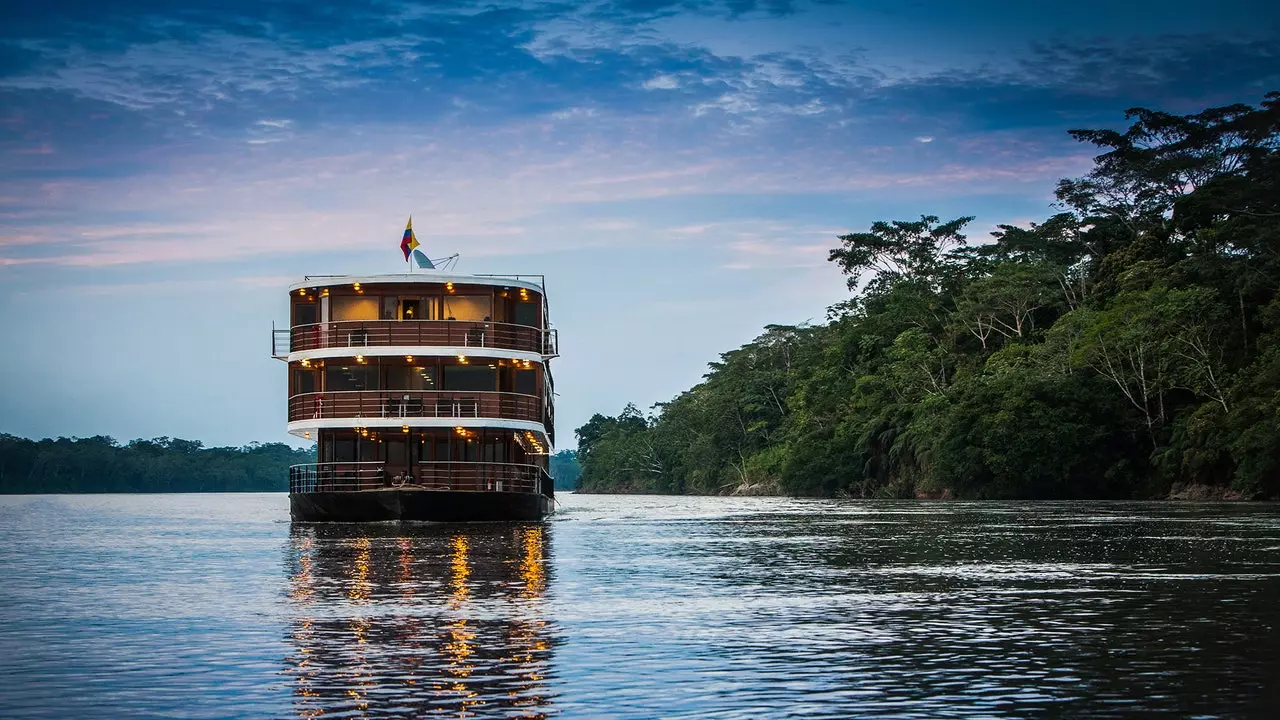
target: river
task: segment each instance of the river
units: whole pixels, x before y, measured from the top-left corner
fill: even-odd
[[[1275,717],[1280,706],[1280,506],[1252,504],[863,502],[782,499],[562,495],[560,512],[544,523],[515,525],[291,525],[286,496],[270,494],[0,497],[0,716],[13,718],[230,717],[483,717],[650,718],[1129,716],[1159,711],[1191,716]]]

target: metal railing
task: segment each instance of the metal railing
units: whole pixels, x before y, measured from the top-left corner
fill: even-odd
[[[273,323],[272,334],[272,357],[279,359],[286,359],[290,351],[291,334],[289,329],[279,329],[275,328]]]
[[[341,321],[294,326],[291,330],[273,330],[273,357],[280,357],[295,352],[334,348],[355,348],[401,346],[407,347],[422,346],[500,349],[531,352],[550,357],[558,356],[558,332],[554,329],[545,329],[508,323],[443,320]]]
[[[325,492],[352,492],[389,489],[482,492],[551,493],[551,478],[542,467],[527,464],[469,461],[425,461],[406,467],[391,468],[386,462],[339,462],[304,464],[290,467],[290,494]]]
[[[347,462],[343,463],[323,463],[303,464],[291,466],[289,470],[289,492],[293,494],[319,492],[333,490],[356,490],[382,488],[386,482],[385,463],[379,462]]]
[[[289,397],[288,422],[318,419],[347,418],[389,418],[404,419],[427,418],[492,418],[543,422],[543,400],[537,396],[518,393],[489,391],[466,392],[460,391],[336,391],[304,393]]]

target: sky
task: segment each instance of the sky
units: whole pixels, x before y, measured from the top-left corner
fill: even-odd
[[[595,413],[615,414],[629,401],[645,409],[699,382],[709,361],[757,336],[765,325],[816,322],[849,292],[827,255],[839,236],[881,220],[974,215],[969,240],[979,243],[996,224],[1025,224],[1049,216],[1057,179],[1087,173],[1094,152],[1066,135],[1070,128],[1123,127],[1125,109],[1138,106],[1181,112],[1260,98],[1280,86],[1280,4],[1240,0],[1140,2],[688,0],[463,3],[86,0],[22,3],[0,1],[0,432],[26,436],[184,437],[216,446],[285,441],[285,365],[269,357],[271,325],[287,322],[287,285],[305,275],[402,272],[399,238],[408,215],[431,257],[460,253],[459,272],[543,274],[563,356],[555,361],[559,447],[573,447],[573,430]]]

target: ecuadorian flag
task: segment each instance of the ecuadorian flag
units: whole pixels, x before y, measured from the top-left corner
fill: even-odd
[[[419,244],[412,228],[412,218],[410,215],[408,223],[405,229],[400,247],[404,255],[405,261],[408,262],[412,251],[417,248]]]

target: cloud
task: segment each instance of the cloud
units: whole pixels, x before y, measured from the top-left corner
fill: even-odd
[[[679,88],[679,83],[677,79],[670,75],[660,75],[645,81],[642,85],[645,89],[651,89],[669,90]]]
[[[223,259],[342,248],[388,215],[427,211],[442,237],[484,239],[475,252],[499,254],[525,246],[543,214],[624,201],[737,194],[871,193],[940,196],[1049,189],[1056,178],[1085,171],[1090,153],[1060,132],[1068,126],[1116,122],[1130,98],[1177,106],[1209,97],[1244,100],[1277,78],[1280,49],[1274,36],[1233,39],[1201,34],[1083,42],[1038,42],[995,64],[958,57],[944,70],[915,71],[878,62],[846,45],[732,53],[665,35],[660,29],[694,18],[710,27],[779,33],[804,26],[808,4],[688,1],[563,4],[386,4],[336,15],[324,7],[244,4],[230,12],[198,3],[177,14],[147,4],[126,15],[87,7],[91,17],[38,16],[0,31],[0,44],[21,53],[0,75],[0,148],[7,163],[0,180],[7,210],[0,243],[11,263],[131,264]],[[582,223],[583,236],[553,238],[547,248],[580,246],[635,230],[623,216]],[[675,237],[706,235],[715,224],[692,219],[670,223]],[[39,245],[70,241],[75,253],[40,255]]]

